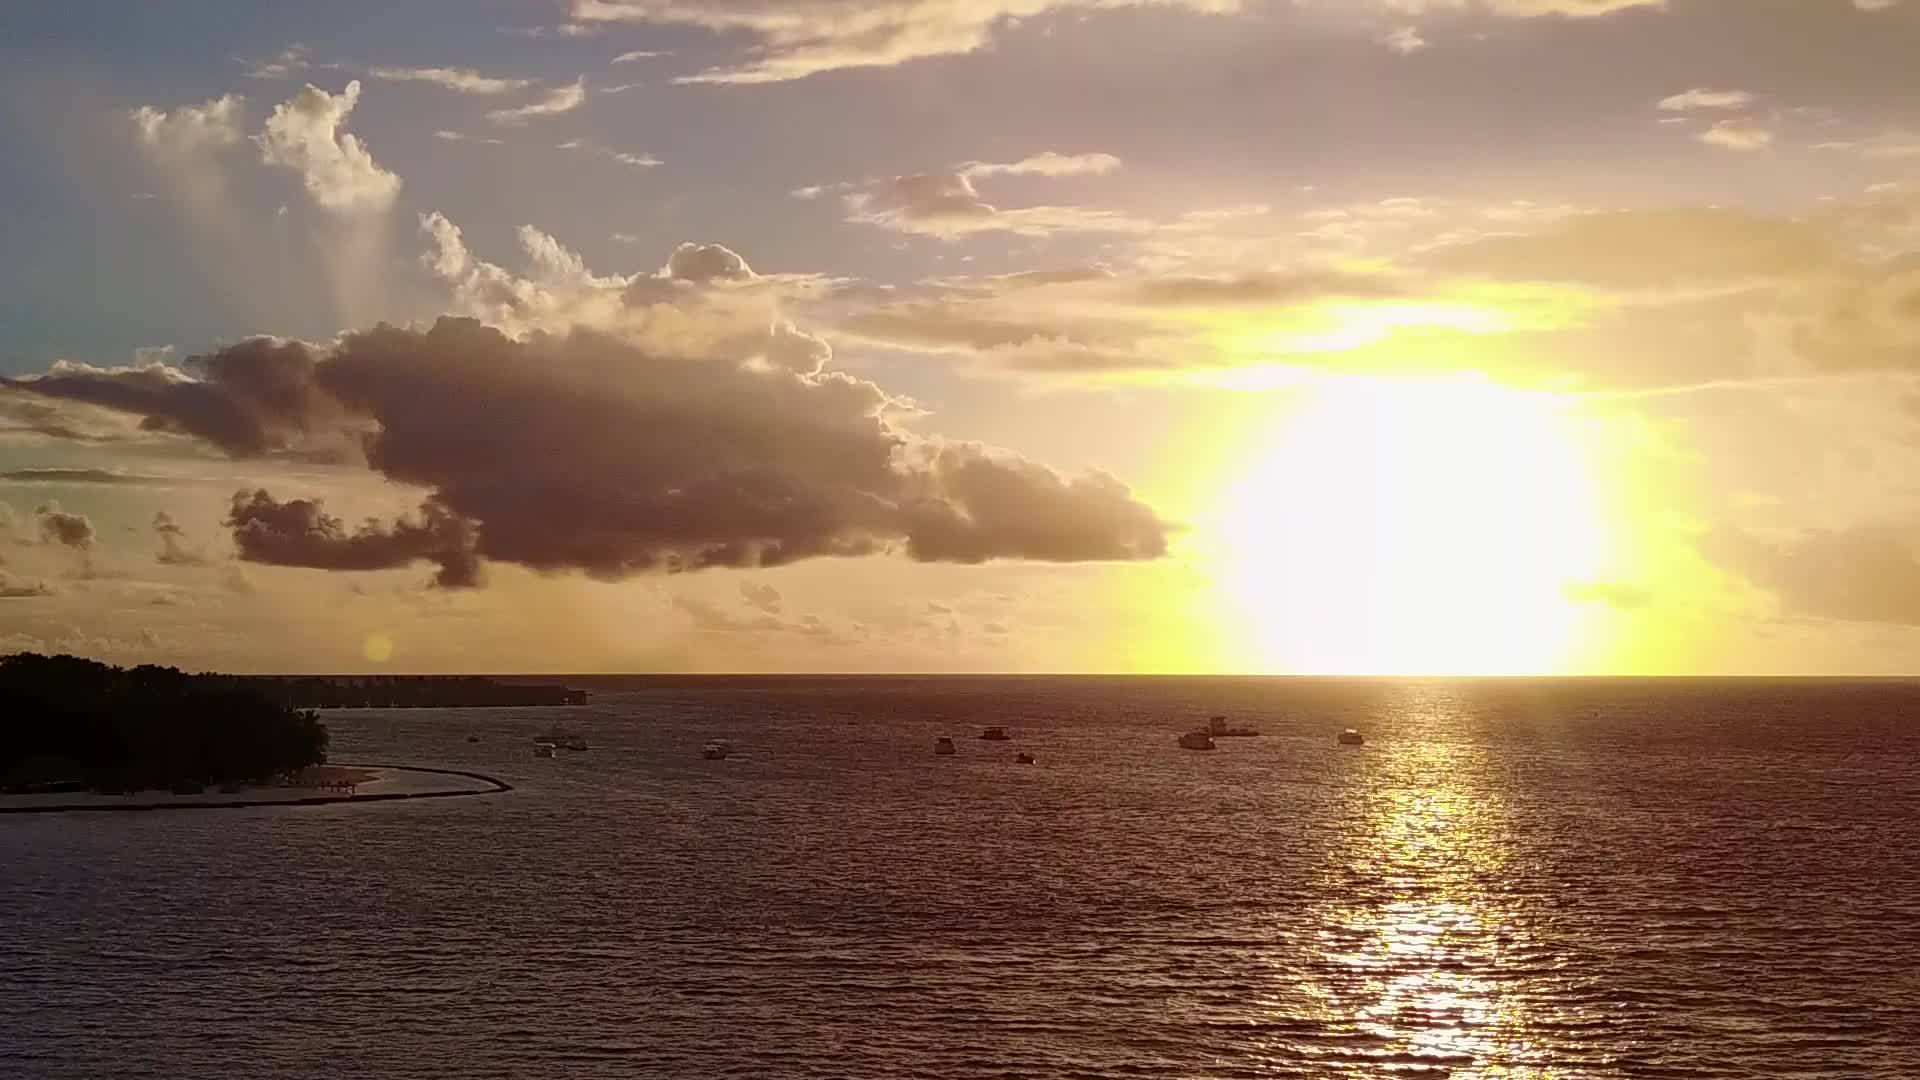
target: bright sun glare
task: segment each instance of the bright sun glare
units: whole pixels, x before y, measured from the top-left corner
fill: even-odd
[[[1531,674],[1560,670],[1577,642],[1581,612],[1568,587],[1596,579],[1606,553],[1597,486],[1575,422],[1556,395],[1511,390],[1480,381],[1368,379],[1328,383],[1279,424],[1258,468],[1233,490],[1222,512],[1236,570],[1228,577],[1257,657],[1273,670],[1315,673]]]

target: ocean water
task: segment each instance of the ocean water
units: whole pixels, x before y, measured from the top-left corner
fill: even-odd
[[[0,818],[0,1078],[285,1077],[367,1080],[437,1077],[1476,1077],[1909,1078],[1920,1076],[1920,683],[1744,681],[1416,681],[844,678],[594,680],[595,701],[581,709],[333,712],[336,761],[436,763],[499,775],[517,788],[506,795],[362,806]],[[1178,750],[1174,735],[1217,712],[1266,731],[1207,753]],[[593,751],[535,760],[529,736],[557,723],[585,735]],[[702,761],[700,743],[721,735],[737,745],[730,760]],[[987,723],[1011,725],[1012,744],[973,739]],[[1368,733],[1364,749],[1333,745],[1346,725]],[[957,736],[957,756],[930,753],[939,734]]]

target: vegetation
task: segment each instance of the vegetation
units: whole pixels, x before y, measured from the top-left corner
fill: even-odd
[[[315,712],[299,710],[241,679],[219,675],[194,675],[150,665],[124,669],[76,657],[24,653],[0,657],[0,787],[19,789],[79,785],[106,791],[128,791],[154,787],[192,789],[200,785],[263,782],[325,761],[328,735]]]
[[[512,683],[479,676],[400,676],[347,676],[259,677],[251,681],[278,699],[301,708],[431,708],[454,707],[557,706],[584,703],[586,692],[544,683]]]

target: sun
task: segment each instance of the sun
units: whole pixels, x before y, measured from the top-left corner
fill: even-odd
[[[1607,559],[1604,514],[1580,424],[1563,396],[1509,389],[1479,380],[1343,379],[1312,389],[1302,407],[1278,420],[1256,468],[1230,490],[1218,518],[1228,550],[1230,600],[1256,663],[1270,670],[1330,674],[1539,674],[1565,669],[1584,616],[1569,587],[1598,579]]]

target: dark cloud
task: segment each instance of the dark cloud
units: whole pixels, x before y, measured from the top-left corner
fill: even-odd
[[[97,469],[40,468],[0,471],[0,481],[22,483],[128,485],[153,484],[163,482],[159,477]]]
[[[189,361],[186,370],[161,363],[107,369],[62,360],[44,375],[0,379],[0,387],[140,415],[144,429],[193,435],[235,456],[250,456],[289,445],[295,436],[330,420],[325,396],[316,392],[313,379],[314,351],[302,343],[259,337]]]
[[[138,374],[123,408],[195,431],[236,457],[261,453],[334,424],[359,431],[366,464],[392,480],[432,491],[417,517],[350,530],[315,502],[247,490],[236,495],[227,523],[243,560],[329,569],[369,570],[433,561],[442,586],[474,585],[482,558],[615,579],[643,571],[772,566],[820,556],[859,556],[896,548],[926,561],[1150,559],[1166,551],[1166,525],[1116,479],[1097,473],[1071,479],[1021,457],[968,443],[933,443],[893,425],[893,400],[876,385],[844,374],[656,355],[612,337],[584,330],[517,341],[473,320],[445,318],[426,331],[383,327],[346,335],[330,350],[279,341],[249,341],[203,358],[184,411],[173,380]],[[110,377],[60,384],[103,402]],[[238,388],[232,401],[218,402],[231,380]]]
[[[36,519],[43,542],[56,544],[82,551],[91,550],[95,539],[95,530],[87,515],[62,510],[57,503],[49,503],[36,508]]]
[[[431,561],[440,567],[435,583],[447,589],[480,585],[480,569],[470,525],[431,500],[422,506],[419,519],[399,519],[389,525],[369,520],[349,534],[341,519],[325,513],[318,501],[298,499],[280,503],[263,490],[235,493],[227,522],[242,559],[261,563],[332,570],[368,571],[404,567],[416,561]]]
[[[1920,625],[1920,561],[1911,530],[1891,523],[1830,530],[1815,530],[1787,540],[1769,541],[1730,529],[1712,533],[1706,546],[1710,555],[1775,595],[1786,614],[1850,621]]]
[[[120,441],[121,436],[115,433],[90,429],[58,404],[34,399],[14,381],[0,377],[0,434],[33,435],[70,442],[93,443],[108,443]]]
[[[188,547],[184,538],[184,531],[166,511],[157,511],[152,521],[152,527],[161,542],[161,549],[156,557],[158,562],[164,565],[185,566],[205,565],[208,560],[203,554]]]

